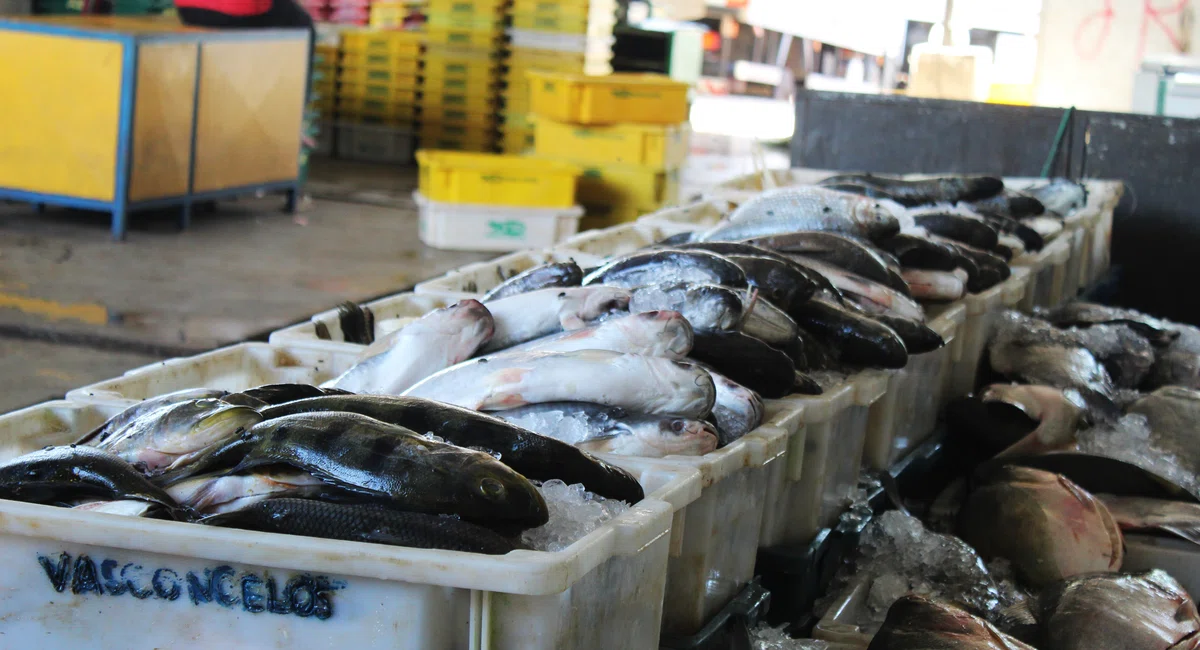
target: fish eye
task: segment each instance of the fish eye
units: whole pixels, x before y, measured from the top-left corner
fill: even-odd
[[[677,433],[682,433],[686,428],[686,423],[682,420],[672,420],[670,426],[672,430]]]
[[[480,481],[479,487],[481,494],[485,497],[491,499],[498,499],[504,496],[505,490],[504,485],[499,481],[493,478],[485,478]]]

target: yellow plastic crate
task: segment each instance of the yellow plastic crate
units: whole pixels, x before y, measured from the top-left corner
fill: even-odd
[[[347,30],[342,33],[342,47],[343,55],[350,52],[385,52],[398,57],[411,58],[418,58],[423,38],[423,33],[414,31],[384,30]]]
[[[495,82],[485,78],[453,77],[426,77],[422,84],[422,90],[427,94],[436,95],[440,94],[463,95],[483,95],[496,96],[499,86]]]
[[[415,116],[415,105],[410,101],[391,101],[357,97],[338,97],[336,106],[336,110],[339,116],[370,117],[386,121],[406,121],[411,122]]]
[[[434,125],[422,124],[418,132],[419,137],[427,141],[446,140],[454,140],[466,143],[475,142],[482,146],[495,147],[500,134],[493,128],[472,127],[448,125]]]
[[[369,85],[387,85],[405,89],[416,89],[418,84],[415,68],[401,69],[396,69],[384,67],[368,67],[356,68],[344,67],[339,71],[338,80],[340,84]]]
[[[501,35],[505,27],[505,15],[502,11],[491,14],[473,15],[463,15],[451,13],[438,13],[430,12],[427,17],[427,27],[491,32],[494,35]]]
[[[436,201],[538,207],[568,207],[574,205],[576,179],[582,170],[573,164],[527,157],[504,155],[458,155],[432,151],[418,151],[417,159],[420,166],[419,189],[423,195]]]
[[[590,34],[596,35],[603,34],[611,34],[616,23],[615,13],[602,17],[579,15],[513,12],[512,17],[512,27],[519,29],[581,35]]]
[[[677,201],[679,193],[679,169],[663,170],[636,166],[609,164],[595,165],[583,165],[583,171],[578,181],[577,195],[580,203],[587,205],[631,206],[638,209],[649,211],[659,208],[665,203]],[[535,135],[535,147],[540,138]]]
[[[403,27],[406,19],[415,13],[420,13],[419,6],[409,2],[377,1],[370,4],[369,17],[369,25],[374,29],[394,29]]]
[[[507,129],[519,129],[534,133],[534,122],[532,118],[529,114],[507,110],[500,114],[500,123]]]
[[[473,47],[488,50],[496,49],[503,40],[504,36],[503,30],[479,30],[437,26],[431,24],[426,27],[428,43],[435,45]]]
[[[596,76],[544,72],[531,70],[527,73],[531,81],[531,110],[538,115],[559,121],[581,124],[643,123],[648,124],[677,124],[688,120],[688,84],[674,81],[663,75],[651,74],[619,74]]]
[[[506,130],[502,133],[501,148],[504,153],[515,154],[523,154],[530,150],[534,143],[534,137],[532,131],[518,130]]]
[[[466,138],[443,135],[428,136],[419,134],[417,138],[418,146],[424,149],[437,150],[445,150],[453,152],[493,152],[497,147],[495,136],[490,136],[483,138]]]
[[[620,164],[665,169],[678,168],[687,156],[690,137],[690,128],[687,123],[668,125],[621,124],[606,126],[585,126],[561,123],[545,118],[534,120],[537,142],[536,153],[540,156],[574,161],[584,164]]]
[[[553,16],[585,16],[598,13],[614,13],[617,7],[616,2],[612,0],[513,0],[512,11],[516,13],[532,13]]]
[[[493,15],[504,10],[507,0],[428,0],[426,7],[428,13],[450,14],[462,16],[481,15]]]
[[[433,93],[425,92],[418,102],[426,111],[436,113],[446,110],[459,110],[474,113],[487,113],[496,111],[498,101],[494,93],[488,93],[475,95],[452,92]]]
[[[478,113],[456,109],[443,109],[435,113],[431,112],[423,112],[421,118],[422,123],[428,125],[437,124],[463,126],[477,126],[495,130],[500,123],[496,114],[492,113]]]
[[[420,60],[418,53],[410,57],[405,55],[399,56],[383,51],[348,51],[340,58],[340,66],[346,68],[360,68],[389,69],[404,72],[411,75],[416,75]]]
[[[508,64],[510,68],[524,72],[531,69],[586,74],[607,74],[611,72],[611,50],[601,54],[591,54],[519,47],[512,47],[509,53]]]
[[[397,83],[342,83],[338,88],[337,93],[338,97],[358,97],[389,101],[397,101],[406,100],[412,103],[416,101],[416,89],[415,82],[410,84],[408,78],[403,78]]]

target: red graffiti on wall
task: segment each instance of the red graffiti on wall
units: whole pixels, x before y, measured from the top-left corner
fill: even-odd
[[[1104,0],[1101,8],[1085,17],[1077,27],[1074,36],[1074,45],[1077,55],[1084,60],[1094,60],[1105,47],[1116,15],[1113,6],[1113,0]],[[1173,49],[1180,53],[1183,49],[1183,39],[1176,28],[1167,24],[1165,17],[1181,14],[1187,6],[1189,0],[1176,0],[1172,5],[1160,8],[1154,4],[1152,0],[1143,0],[1141,25],[1136,53],[1139,61],[1145,53],[1147,35],[1152,23],[1165,34]]]

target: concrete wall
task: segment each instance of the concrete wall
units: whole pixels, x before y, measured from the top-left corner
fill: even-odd
[[[1088,110],[1126,111],[1130,110],[1134,74],[1145,54],[1180,53],[1177,45],[1190,46],[1193,54],[1200,53],[1200,27],[1195,20],[1188,21],[1184,16],[1200,14],[1200,0],[1044,0],[1041,17],[1036,85],[1036,104],[1055,106],[1073,105]],[[1146,6],[1157,7],[1167,28],[1160,27],[1146,13]]]

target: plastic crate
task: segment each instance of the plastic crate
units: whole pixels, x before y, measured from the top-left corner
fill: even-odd
[[[490,29],[480,30],[467,28],[433,25],[426,26],[427,42],[434,45],[468,47],[490,50],[496,48],[504,39],[504,32]]]
[[[551,252],[558,257],[570,257],[584,266],[597,266],[604,260],[610,257],[624,255],[650,246],[667,236],[655,226],[638,223],[627,223],[600,230],[594,230],[578,234],[552,249]]]
[[[423,36],[421,32],[410,31],[384,30],[351,29],[342,32],[341,48],[343,55],[362,52],[383,53],[399,58],[415,59],[419,57]]]
[[[493,126],[481,125],[422,123],[419,128],[418,137],[421,142],[437,142],[443,140],[461,142],[465,145],[476,144],[481,147],[490,147],[495,146],[498,136]],[[422,144],[421,148],[426,149],[430,148]]]
[[[866,650],[874,637],[875,631],[865,629],[852,621],[862,619],[864,609],[867,605],[870,584],[863,580],[857,580],[846,586],[836,598],[824,617],[819,620],[812,631],[813,638],[833,643],[839,643],[855,650]]]
[[[553,16],[587,16],[593,14],[608,14],[616,11],[617,5],[616,0],[512,0],[512,11],[516,13],[526,13]]]
[[[700,498],[700,477],[694,469],[679,465],[617,461],[641,482],[648,497],[561,552],[520,551],[498,556],[319,539],[108,515],[0,499],[0,546],[13,561],[0,579],[0,586],[9,594],[6,633],[15,638],[53,638],[54,647],[131,647],[129,629],[138,628],[138,647],[230,647],[252,638],[303,650],[352,645],[363,648],[655,648],[658,644],[674,514]],[[287,366],[277,377],[245,359],[246,345],[137,370],[123,378],[130,393],[150,397],[149,387],[193,387],[198,380],[221,377],[221,388],[245,389],[265,378],[285,382],[296,375]],[[0,435],[12,451],[27,451],[76,438],[97,425],[122,405],[52,402],[0,416]],[[73,594],[46,587],[50,566],[57,566]],[[144,626],[148,616],[159,623]]]
[[[413,193],[420,212],[419,237],[426,245],[439,249],[502,252],[518,250],[529,247],[549,246],[575,233],[583,210],[578,207],[550,208],[512,207],[439,202],[426,199],[418,193]]]
[[[558,122],[545,118],[534,120],[537,142],[536,151],[538,155],[576,161],[585,164],[614,164],[638,166],[660,169],[673,169],[679,167],[687,157],[690,137],[690,128],[686,123],[673,125],[649,125],[625,124],[606,126],[582,126]]]
[[[366,118],[377,120],[381,123],[411,123],[415,116],[415,106],[409,101],[394,102],[370,98],[340,97],[337,102],[337,114],[341,119],[352,118]]]
[[[369,11],[369,26],[374,29],[396,29],[404,27],[407,19],[414,15],[420,15],[419,5],[409,2],[399,2],[380,0],[371,3]]]
[[[480,75],[473,77],[459,76],[443,77],[426,77],[423,82],[422,91],[426,96],[430,96],[435,99],[447,95],[454,96],[452,100],[457,101],[459,96],[474,97],[484,97],[488,103],[494,104],[498,90],[498,85],[495,79]]]
[[[488,15],[503,11],[508,0],[429,0],[425,3],[427,12],[434,13],[465,15]]]
[[[502,131],[501,144],[502,151],[507,154],[525,154],[531,151],[534,145],[534,136],[533,131],[516,128],[509,129],[507,128]]]
[[[614,206],[628,208],[642,212],[632,217],[656,210],[664,205],[679,200],[679,169],[660,169],[614,164],[582,164],[583,171],[578,182],[577,197],[580,202],[589,206]]]
[[[580,172],[579,168],[571,164],[516,156],[459,154],[433,151],[421,151],[416,156],[421,166],[419,184],[421,194],[430,200],[441,202],[560,208],[570,207],[574,204],[575,180]]]
[[[336,129],[331,122],[326,121],[320,123],[317,134],[315,138],[316,146],[313,151],[314,154],[329,156],[333,155]]]
[[[616,23],[615,11],[604,15],[582,15],[556,14],[541,12],[533,12],[513,11],[512,16],[512,27],[519,29],[570,34],[589,35],[611,34]]]
[[[426,27],[433,27],[441,29],[460,30],[467,30],[479,32],[486,32],[493,36],[498,36],[503,34],[506,20],[504,11],[499,11],[489,14],[465,14],[449,12],[445,13],[431,10],[427,15]]]
[[[418,102],[426,112],[435,117],[445,108],[460,110],[475,113],[492,113],[496,112],[499,100],[494,91],[476,94],[472,93],[465,93],[451,90],[440,92],[423,91]]]
[[[419,53],[412,56],[398,56],[386,51],[346,51],[340,59],[339,65],[344,68],[362,68],[383,69],[397,72],[402,75],[416,77],[419,60]]]
[[[528,70],[541,70],[594,75],[610,74],[612,70],[610,61],[612,57],[611,50],[588,54],[519,47],[514,46],[509,53],[508,65],[510,70],[518,72],[523,80]]]
[[[710,228],[730,213],[730,204],[724,200],[716,199],[711,199],[670,207],[644,215],[638,219],[639,223],[650,224],[662,230],[668,236]]]
[[[341,83],[337,91],[338,98],[367,99],[397,102],[402,101],[416,102],[416,88],[409,84],[410,77],[402,77],[392,82]]]
[[[456,137],[448,135],[417,135],[418,147],[424,149],[434,149],[465,153],[497,153],[498,143],[496,136],[489,136],[485,138],[468,137]]]
[[[531,70],[528,74],[531,81],[531,99],[533,111],[540,116],[560,121],[581,124],[641,123],[674,125],[688,120],[688,84],[674,81],[663,75],[625,73],[593,77],[574,74],[552,73]]]
[[[616,39],[610,34],[601,35],[595,34],[569,34],[512,28],[507,28],[506,33],[512,48],[523,48],[558,52],[583,56],[587,59],[597,59],[610,60],[613,54],[612,50]]]
[[[426,114],[422,116],[422,125],[436,127],[448,126],[463,127],[473,127],[477,129],[483,129],[493,134],[499,124],[497,115],[490,113],[474,113],[469,111],[451,108],[443,108],[435,114]]]
[[[1077,228],[1064,231],[1056,238],[1045,245],[1041,251],[1020,256],[1012,260],[1011,265],[1028,268],[1030,273],[1029,286],[1020,304],[1021,309],[1028,312],[1035,307],[1053,307],[1059,305],[1066,299],[1073,296],[1074,292],[1068,293],[1066,289],[1067,272],[1071,257],[1074,238],[1074,233],[1082,231]]]
[[[411,128],[399,127],[382,124],[369,124],[364,123],[350,125],[342,124],[337,127],[337,153],[339,158],[368,162],[396,164],[407,164],[412,161],[414,148]]]
[[[417,86],[416,66],[406,68],[396,67],[342,67],[338,74],[338,82],[343,85],[365,86],[375,86],[386,85],[399,89],[415,90]]]
[[[281,346],[291,346],[316,349],[337,354],[360,354],[366,346],[345,341],[336,308],[316,314],[307,321],[271,333],[269,339],[270,344]],[[375,317],[375,336],[377,340],[389,333],[386,323],[392,321],[404,322],[421,317],[433,310],[442,308],[458,302],[459,298],[453,296],[425,295],[406,292],[370,302],[369,306]],[[323,332],[328,338],[323,337]]]

